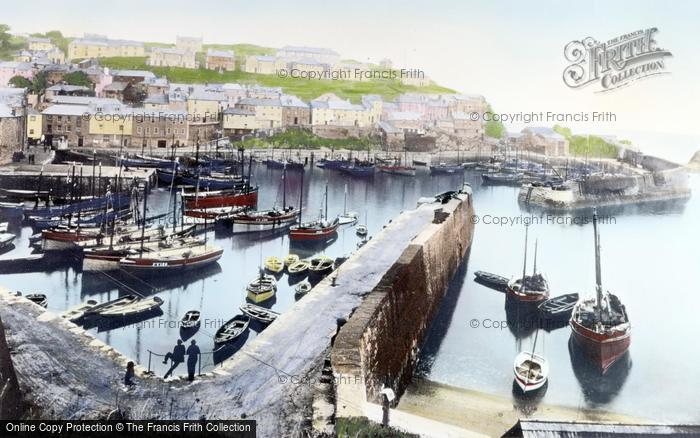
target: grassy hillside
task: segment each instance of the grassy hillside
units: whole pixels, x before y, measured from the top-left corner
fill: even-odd
[[[594,135],[572,135],[570,128],[555,125],[553,129],[567,139],[570,144],[570,154],[577,156],[582,156],[612,158],[618,157],[618,150],[616,146],[608,142],[602,138]],[[632,144],[627,140],[621,140],[627,144]]]
[[[377,80],[365,82],[361,82],[334,80],[308,80],[296,78],[282,78],[275,75],[263,75],[237,71],[220,73],[203,69],[193,69],[158,67],[151,67],[146,64],[146,57],[135,57],[131,58],[118,57],[114,58],[101,58],[100,63],[104,66],[117,69],[128,69],[149,70],[160,76],[166,76],[171,82],[192,83],[217,83],[234,82],[251,84],[256,83],[263,86],[280,87],[287,93],[296,95],[305,100],[310,100],[322,94],[330,92],[337,94],[340,98],[347,98],[354,102],[359,102],[363,94],[378,94],[390,101],[400,94],[408,92],[433,93],[455,93],[450,89],[436,85],[425,87],[416,87],[403,85],[397,80]]]

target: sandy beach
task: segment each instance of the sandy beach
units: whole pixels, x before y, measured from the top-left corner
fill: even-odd
[[[524,402],[514,401],[513,397],[507,397],[454,387],[422,379],[415,379],[413,383],[402,397],[397,409],[418,416],[452,425],[469,431],[491,436],[500,436],[514,425],[519,419],[524,417],[535,419],[610,422],[645,423],[644,419],[598,410],[578,409],[553,405],[537,404],[532,401]]]

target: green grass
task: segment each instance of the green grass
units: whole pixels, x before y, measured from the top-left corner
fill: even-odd
[[[339,438],[354,438],[359,437],[363,438],[367,437],[378,438],[409,438],[418,437],[418,435],[411,434],[389,427],[386,428],[363,417],[354,417],[350,418],[336,418],[336,433]]]
[[[365,151],[369,149],[376,149],[380,146],[379,142],[368,137],[354,138],[332,139],[323,138],[316,135],[305,129],[289,129],[287,131],[275,134],[267,139],[262,139],[253,137],[245,140],[237,145],[246,148],[267,148],[272,145],[276,148],[280,148],[295,149],[299,148],[312,149],[326,148]]]
[[[594,135],[572,135],[570,128],[555,125],[553,129],[557,132],[565,137],[569,142],[569,153],[576,156],[602,157],[605,158],[616,158],[618,155],[618,150],[616,146],[606,141],[602,138]],[[632,144],[627,140],[622,140],[628,144]]]
[[[386,79],[362,82],[358,81],[326,80],[309,80],[297,78],[282,78],[275,75],[264,75],[235,71],[222,73],[204,69],[191,69],[147,66],[145,57],[116,57],[112,58],[101,58],[100,62],[103,66],[115,69],[125,69],[148,70],[159,76],[166,76],[171,82],[182,83],[218,83],[235,82],[249,84],[257,84],[270,87],[281,87],[286,93],[295,95],[307,101],[329,92],[358,103],[363,95],[370,94],[377,94],[388,100],[393,100],[399,95],[407,92],[428,93],[441,93],[450,94],[456,91],[437,85],[433,85],[426,87],[418,87],[403,85],[397,80]]]

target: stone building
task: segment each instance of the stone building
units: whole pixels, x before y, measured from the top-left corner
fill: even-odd
[[[526,127],[521,131],[522,135],[518,139],[516,146],[538,153],[548,156],[565,156],[569,154],[569,142],[565,137],[548,127]]]
[[[256,119],[254,111],[237,108],[228,108],[223,113],[222,127],[225,135],[230,136],[235,136],[249,133],[253,130],[258,129],[258,125]]]
[[[205,65],[206,69],[220,71],[220,72],[227,71],[231,71],[235,70],[235,57],[233,51],[208,49],[205,60]]]
[[[12,153],[18,150],[21,150],[24,142],[24,115],[21,109],[15,108],[5,103],[0,102],[0,163],[5,163],[10,161],[12,157]]]
[[[189,123],[187,113],[183,111],[155,111],[144,109],[137,109],[132,112],[134,116],[132,126],[132,143],[135,147],[150,148],[165,148],[173,146],[187,145]]]
[[[287,127],[308,127],[311,123],[311,111],[310,106],[297,97],[290,95],[283,95],[280,99],[282,110],[282,126]]]
[[[198,67],[195,57],[195,52],[177,48],[159,48],[157,47],[152,49],[148,61],[148,65],[156,67],[174,67],[194,69]]]
[[[282,127],[282,106],[280,98],[272,99],[259,99],[247,98],[241,100],[236,104],[236,108],[246,110],[254,113],[256,120],[259,129],[272,129]]]
[[[84,38],[76,39],[70,42],[69,46],[68,55],[69,60],[90,58],[113,57],[139,57],[145,55],[144,44],[141,42],[122,40],[112,40],[100,35],[85,35]]]

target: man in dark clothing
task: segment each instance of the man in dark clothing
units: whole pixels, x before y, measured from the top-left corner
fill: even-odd
[[[164,379],[167,379],[172,373],[180,364],[184,362],[185,356],[185,348],[182,344],[182,340],[178,339],[177,344],[174,348],[172,353],[167,353],[164,359],[163,363],[165,364],[169,359],[173,362],[171,366],[164,376]]]
[[[135,365],[133,361],[129,361],[126,368],[126,372],[124,378],[124,383],[128,388],[132,387],[136,384],[133,380],[135,373],[134,369],[134,365]]]
[[[196,341],[192,340],[190,345],[187,349],[187,353],[188,357],[187,361],[188,373],[188,377],[190,382],[194,380],[195,373],[196,369],[196,365],[199,358],[200,352],[200,348],[196,345]]]

